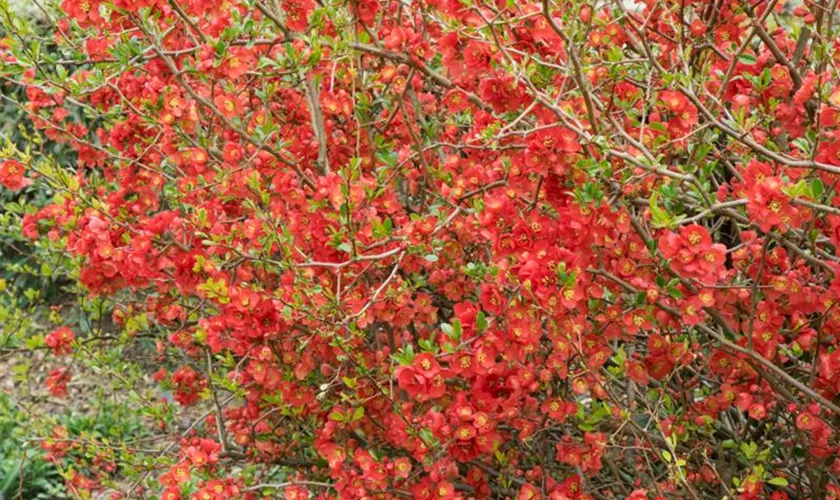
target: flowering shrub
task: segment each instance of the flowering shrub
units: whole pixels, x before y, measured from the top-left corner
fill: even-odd
[[[51,370],[42,382],[54,398],[70,398],[77,358],[110,382],[114,397],[130,397],[155,437],[152,445],[91,439],[56,425],[41,445],[48,458],[71,468],[65,478],[73,494],[165,499],[300,498],[837,498],[840,367],[839,180],[840,176],[840,48],[833,2],[678,1],[288,0],[65,0],[45,8],[54,27],[53,40],[41,41],[0,2],[7,36],[2,45],[4,78],[27,91],[23,107],[44,139],[3,149],[0,182],[9,191],[55,190],[51,204],[20,219],[22,235],[65,254],[94,316],[84,332],[62,325],[25,344],[47,352]],[[75,151],[75,164],[58,164],[42,147],[59,143]]]

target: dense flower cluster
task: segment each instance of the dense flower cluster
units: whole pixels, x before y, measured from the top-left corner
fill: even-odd
[[[171,446],[134,466],[132,481],[113,481],[113,470],[76,464],[75,491],[101,491],[118,497],[180,499],[259,498],[279,489],[287,498],[549,499],[632,498],[839,498],[840,395],[840,201],[836,188],[840,173],[840,41],[825,3],[646,0],[640,2],[392,0],[227,0],[62,0],[54,41],[63,58],[35,61],[23,42],[4,44],[5,75],[27,89],[26,111],[48,140],[74,148],[79,164],[56,167],[39,156],[20,153],[0,165],[0,183],[14,191],[60,186],[53,204],[22,219],[24,235],[53,242],[78,265],[78,280],[92,296],[113,298],[112,330],[91,333],[133,346],[141,334],[155,340],[149,369],[164,401],[142,401]],[[57,364],[44,383],[54,396],[66,396],[71,370],[62,360],[81,344],[69,328],[45,336]],[[60,429],[61,439],[46,447],[54,460],[68,460],[72,436]],[[193,423],[184,431],[160,418],[164,408],[183,412]]]

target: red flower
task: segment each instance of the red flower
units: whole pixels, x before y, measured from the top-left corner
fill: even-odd
[[[420,353],[414,359],[412,365],[418,372],[421,375],[428,379],[434,378],[440,371],[440,365],[433,355],[426,353]]]
[[[748,190],[748,203],[747,208],[750,215],[762,231],[766,232],[777,226],[784,230],[792,222],[797,210],[791,206],[789,197],[783,192],[784,182],[778,176],[769,176],[760,180]]]
[[[400,366],[395,372],[399,386],[412,396],[422,401],[439,398],[444,395],[446,389],[446,385],[444,381],[444,372],[435,358],[430,353],[422,353],[416,356],[411,366]]]
[[[176,371],[173,375],[172,380],[172,385],[175,393],[174,397],[176,401],[185,406],[195,404],[199,399],[200,393],[207,381],[202,380],[197,372],[188,366],[184,366]]]
[[[642,330],[649,329],[651,325],[648,315],[644,310],[636,310],[624,316],[623,321],[627,332],[631,334],[635,334]]]
[[[631,492],[631,493],[627,498],[627,500],[647,500],[648,498],[646,490],[642,489],[638,489]]]
[[[286,488],[285,489],[285,496],[286,500],[308,500],[310,497],[309,491],[306,487],[302,486],[291,486]]]
[[[314,0],[286,0],[282,3],[286,12],[286,24],[289,29],[296,31],[305,31],[308,26],[308,17],[314,9]]]
[[[582,151],[579,139],[573,131],[564,127],[551,127],[553,128],[538,131],[530,135],[527,142],[526,163],[532,172],[544,174],[551,171],[557,175],[562,175],[576,160],[575,154]]]
[[[698,123],[698,110],[683,94],[673,91],[663,91],[659,96],[669,113],[673,117],[668,123],[670,129],[673,135],[682,134]]]
[[[395,476],[399,478],[404,479],[408,478],[411,472],[412,468],[411,462],[408,458],[404,457],[399,457],[394,462],[394,470]]]
[[[758,403],[753,403],[748,410],[749,417],[758,420],[764,419],[767,415],[767,411],[765,405]]]
[[[801,430],[813,431],[813,430],[821,428],[823,424],[820,418],[807,412],[804,412],[799,414],[796,418],[796,427]]]
[[[45,337],[45,344],[53,350],[53,352],[56,356],[71,353],[72,349],[71,345],[75,339],[75,335],[70,328],[65,326],[57,329],[52,332]]]
[[[645,385],[649,382],[649,378],[646,369],[644,365],[640,363],[631,361],[626,361],[625,365],[625,369],[628,377],[635,382],[641,384]]]
[[[67,384],[71,379],[72,375],[70,369],[66,368],[57,368],[50,371],[48,376],[45,381],[45,384],[53,396],[61,398],[68,396],[67,388]]]
[[[214,103],[217,109],[228,119],[235,117],[242,111],[240,102],[236,97],[223,93],[219,93],[214,99]]]
[[[208,458],[207,454],[200,449],[194,446],[191,446],[187,448],[185,453],[193,466],[199,468],[205,466],[208,462]]]
[[[509,111],[517,108],[521,101],[521,96],[517,89],[516,84],[512,76],[504,74],[488,77],[482,79],[479,85],[479,96],[493,107],[494,111],[498,113]]]
[[[571,402],[564,402],[558,399],[551,399],[543,403],[541,407],[542,411],[547,414],[553,419],[560,421],[564,421],[567,416],[574,414],[577,410],[577,406]]]
[[[521,487],[517,496],[517,500],[534,500],[542,498],[540,491],[538,488],[530,484],[525,484],[521,486]]]
[[[455,439],[459,441],[469,441],[475,438],[477,434],[476,430],[473,426],[469,425],[464,425],[456,429],[454,433]]]
[[[435,486],[434,490],[435,498],[442,499],[452,499],[456,498],[455,489],[454,485],[450,482],[446,481],[442,481]]]
[[[32,184],[31,180],[24,177],[25,168],[23,164],[15,160],[5,160],[0,166],[0,183],[8,189],[13,191],[17,191]]]
[[[481,305],[483,310],[494,316],[499,316],[504,312],[504,308],[506,304],[506,300],[495,286],[491,285],[487,285],[482,288],[481,299]]]
[[[174,486],[170,486],[165,490],[161,496],[161,500],[181,500],[180,490]]]
[[[674,363],[669,359],[662,355],[657,356],[648,356],[645,360],[647,372],[650,376],[656,380],[662,380],[674,369]]]
[[[75,19],[82,26],[86,26],[101,23],[102,19],[99,12],[100,0],[64,0],[61,5],[62,9],[71,17]]]
[[[663,255],[674,269],[688,276],[711,279],[720,274],[723,269],[726,255],[726,246],[713,243],[706,227],[694,224],[681,227],[679,233],[669,232],[664,233],[659,239],[659,247]]]
[[[674,91],[664,91],[659,94],[659,99],[664,103],[666,107],[671,113],[678,114],[684,110],[690,104],[687,98],[682,93]]]
[[[326,458],[330,469],[339,469],[346,459],[346,451],[341,447],[332,443],[329,443],[319,448],[319,453]]]

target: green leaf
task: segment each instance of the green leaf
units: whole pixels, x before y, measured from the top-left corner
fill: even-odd
[[[767,481],[768,484],[776,486],[783,487],[788,486],[789,482],[783,477],[775,477]]]
[[[652,122],[648,124],[648,128],[664,133],[668,133],[668,130],[663,123],[659,122]]]
[[[670,226],[672,222],[672,218],[667,211],[658,206],[658,202],[659,192],[653,192],[650,197],[649,206],[655,227],[666,227]]]
[[[478,311],[476,319],[476,328],[478,333],[482,333],[486,330],[488,325],[487,322],[486,317],[483,311]]]
[[[824,192],[824,185],[821,179],[817,178],[813,179],[810,186],[811,196],[814,200],[820,200]]]
[[[740,450],[749,461],[756,455],[757,449],[757,445],[753,442],[748,443],[742,442],[740,445]]]
[[[806,194],[810,191],[810,187],[804,179],[802,179],[794,185],[785,187],[781,190],[789,196],[793,198],[801,197]]]

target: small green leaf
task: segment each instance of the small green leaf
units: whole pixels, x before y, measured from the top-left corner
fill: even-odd
[[[655,227],[666,227],[670,226],[672,222],[672,218],[667,211],[658,206],[658,202],[659,192],[654,192],[650,195],[649,206]]]
[[[487,324],[486,317],[483,311],[478,311],[476,319],[476,328],[478,333],[484,332],[487,328]]]
[[[811,193],[811,197],[815,200],[820,200],[824,192],[824,185],[821,179],[816,179],[812,180],[810,188]]]

